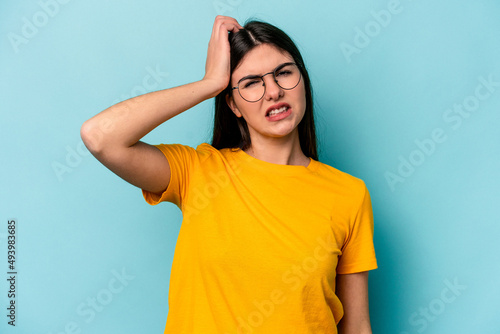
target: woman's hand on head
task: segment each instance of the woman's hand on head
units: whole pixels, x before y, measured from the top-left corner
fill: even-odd
[[[230,49],[228,37],[228,32],[236,32],[243,28],[234,18],[220,15],[215,18],[211,37],[209,42],[205,70],[205,75],[203,79],[211,84],[217,91],[216,95],[225,89],[229,83],[230,79]]]

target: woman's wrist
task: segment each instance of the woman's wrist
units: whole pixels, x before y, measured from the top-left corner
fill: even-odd
[[[228,83],[221,81],[223,80],[218,80],[204,77],[204,78],[200,80],[200,83],[204,85],[208,94],[208,98],[212,98],[217,96],[220,93],[226,89]]]

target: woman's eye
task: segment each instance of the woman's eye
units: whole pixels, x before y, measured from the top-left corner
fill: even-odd
[[[280,70],[277,74],[277,76],[286,76],[291,74],[293,73],[289,70]]]
[[[257,80],[250,80],[252,81],[245,82],[243,86],[243,88],[249,88],[254,86],[258,84],[259,81]]]

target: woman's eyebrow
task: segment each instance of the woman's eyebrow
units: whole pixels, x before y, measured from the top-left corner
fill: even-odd
[[[248,75],[240,79],[238,82],[239,83],[244,80],[249,79],[261,78],[262,75],[250,74],[252,75]],[[273,73],[273,72],[287,64],[290,64],[290,62],[285,62],[280,64],[271,71],[266,73]]]
[[[254,79],[262,77],[259,75],[248,75],[244,77],[239,80],[238,83],[239,83],[244,80],[249,79]]]

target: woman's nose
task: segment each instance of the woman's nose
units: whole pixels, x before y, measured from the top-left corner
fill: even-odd
[[[278,85],[273,76],[267,76],[267,78],[263,78],[265,86],[265,99],[268,100],[272,99],[275,100],[282,96],[283,94],[283,89]]]

